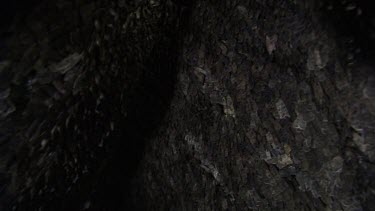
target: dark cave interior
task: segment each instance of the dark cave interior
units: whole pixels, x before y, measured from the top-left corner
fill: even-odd
[[[126,108],[127,116],[116,115],[116,109],[111,108],[111,106],[121,109],[121,105],[106,104],[103,110],[109,112],[109,116],[116,122],[116,129],[110,138],[111,140],[104,150],[98,153],[103,165],[93,165],[98,169],[94,175],[87,176],[74,193],[69,195],[62,193],[54,198],[46,196],[25,204],[25,209],[21,206],[18,210],[27,210],[30,206],[36,208],[43,203],[46,210],[73,210],[88,198],[96,201],[96,207],[104,207],[109,210],[117,210],[132,209],[132,197],[128,191],[131,187],[131,183],[139,163],[143,156],[145,147],[148,140],[155,135],[155,131],[168,110],[173,96],[179,62],[182,47],[181,41],[183,37],[189,17],[189,11],[185,8],[193,6],[181,4],[184,10],[180,18],[181,23],[178,30],[172,28],[165,31],[165,38],[160,39],[152,48],[150,55],[146,58],[143,66],[127,64],[136,71],[141,72],[140,80],[127,94]],[[338,44],[360,47],[360,51],[354,51],[358,53],[358,57],[364,59],[364,63],[368,63],[372,65],[375,52],[375,7],[370,1],[364,0],[355,1],[361,9],[361,15],[358,17],[358,10],[348,10],[348,4],[343,4],[339,1],[331,0],[319,3],[316,9],[324,12],[319,12],[321,20],[327,27],[336,26],[332,31],[339,37],[343,37],[344,42]],[[8,47],[6,40],[14,35],[10,28],[14,20],[22,21],[35,6],[41,4],[42,1],[30,0],[7,1],[0,9],[0,61],[7,52]],[[117,95],[117,84],[106,91],[108,96]],[[29,101],[20,99],[19,102],[20,106]],[[94,49],[93,57],[101,57]],[[92,136],[103,131],[92,131]],[[96,103],[87,99],[87,108],[90,103]],[[65,1],[72,4],[76,1]],[[0,77],[6,78],[2,72]],[[91,38],[86,37],[82,37],[83,40]],[[349,40],[347,44],[344,40]],[[124,81],[120,83],[128,83]],[[114,100],[110,102],[118,102]]]

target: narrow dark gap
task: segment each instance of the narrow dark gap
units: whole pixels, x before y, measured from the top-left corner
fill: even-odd
[[[102,202],[101,207],[105,207],[110,210],[122,210],[125,208],[132,208],[132,202],[130,194],[130,183],[137,169],[139,163],[142,158],[145,146],[154,133],[169,107],[170,101],[173,95],[174,85],[176,79],[177,65],[176,51],[178,51],[174,42],[166,44],[162,43],[154,50],[152,61],[146,66],[144,78],[136,91],[137,95],[132,99],[128,99],[135,102],[131,104],[127,118],[120,123],[121,132],[117,137],[116,143],[107,166],[103,172],[102,182],[99,182],[100,186],[98,189],[97,199]],[[169,49],[166,54],[161,53],[165,48]]]
[[[181,15],[182,18],[175,21],[180,21],[180,28],[176,29],[174,28],[167,30],[166,35],[159,43],[154,46],[150,59],[146,64],[142,80],[135,92],[136,94],[133,99],[129,99],[133,102],[129,110],[128,116],[121,124],[121,130],[116,144],[108,166],[103,172],[103,179],[96,195],[96,199],[102,203],[98,206],[110,210],[127,210],[142,209],[143,205],[139,204],[134,204],[131,194],[132,181],[143,157],[146,144],[150,141],[157,130],[166,113],[170,108],[170,103],[174,93],[179,62],[179,56],[182,51],[182,42],[184,34],[188,29],[187,23],[190,12],[187,8],[183,8]]]

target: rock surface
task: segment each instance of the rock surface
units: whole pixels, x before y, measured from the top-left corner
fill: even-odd
[[[197,1],[186,3],[176,0],[127,1],[87,0],[69,1],[60,0],[38,2],[13,17],[13,22],[1,26],[0,76],[0,210],[274,210],[372,210],[375,206],[375,165],[375,71],[371,60],[373,42],[370,9],[361,1],[344,1],[340,4],[307,0],[302,2],[269,0]],[[331,15],[343,17],[354,31],[349,32]]]

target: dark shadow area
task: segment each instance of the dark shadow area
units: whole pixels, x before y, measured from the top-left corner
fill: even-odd
[[[189,9],[193,4],[180,5],[179,17],[175,17],[175,22],[170,26],[179,26],[169,28],[163,32],[164,36],[154,45],[149,58],[143,58],[145,62],[141,66],[135,65],[136,71],[141,72],[141,80],[127,94],[127,115],[125,119],[121,114],[116,115],[115,110],[123,106],[110,104],[116,100],[109,100],[102,109],[106,114],[116,122],[116,129],[110,137],[110,143],[105,150],[97,152],[97,142],[84,142],[82,151],[65,153],[60,151],[73,149],[80,137],[69,133],[73,131],[71,127],[62,130],[63,138],[55,141],[52,152],[59,154],[58,159],[63,160],[65,154],[76,153],[82,162],[91,162],[89,155],[91,149],[97,155],[98,163],[91,164],[87,163],[78,163],[77,166],[83,166],[88,165],[94,168],[91,175],[83,176],[73,188],[68,182],[66,173],[61,165],[51,168],[51,179],[48,184],[56,183],[52,187],[57,187],[54,193],[31,197],[27,196],[21,202],[12,197],[7,198],[2,204],[19,204],[17,210],[38,210],[41,206],[45,210],[80,210],[84,208],[86,200],[91,202],[89,210],[122,210],[133,209],[143,205],[134,205],[130,194],[131,182],[142,159],[147,142],[151,140],[169,108],[174,92],[179,62],[179,56],[182,50],[182,41],[190,13]],[[17,1],[10,4],[9,8],[2,7],[1,38],[1,46],[3,46],[3,39],[13,35],[6,32],[15,18],[22,18],[32,11],[35,1]],[[49,128],[49,124],[54,124],[55,115],[69,109],[62,104],[54,108],[53,114],[44,115],[36,113],[30,116],[48,120],[45,126]],[[84,113],[84,109],[95,110],[95,96],[84,96],[84,104],[79,112]],[[116,85],[108,88],[108,98],[119,93]],[[26,155],[33,146],[27,145],[17,152],[20,156]],[[89,136],[94,140],[101,136],[104,130],[94,131]],[[23,165],[26,170],[34,167],[27,162],[33,163],[27,160]],[[45,184],[40,182],[36,184],[36,190],[43,189]],[[87,124],[87,120],[76,119],[75,122],[79,124]],[[86,33],[81,40],[89,40],[91,35]],[[21,122],[32,124],[33,119],[26,119]],[[126,85],[132,81],[115,81]],[[6,180],[0,177],[0,181],[10,184],[10,180]],[[93,122],[102,120],[91,116]],[[69,194],[64,191],[71,187]],[[18,175],[21,179],[25,179],[22,175]],[[21,83],[26,84],[27,80]],[[78,99],[72,99],[73,102]]]
[[[374,50],[375,48],[375,5],[372,1],[364,0],[338,1],[336,0],[325,1],[319,2],[320,6],[319,9],[323,13],[321,23],[325,23],[327,28],[331,31],[334,31],[338,38],[344,38],[340,40],[345,41],[355,48],[352,50],[363,59],[371,61],[375,54]]]
[[[141,209],[142,204],[134,204],[131,194],[132,181],[138,168],[140,162],[143,157],[146,144],[151,140],[158,128],[166,113],[169,109],[170,103],[173,97],[180,60],[179,60],[182,50],[182,43],[184,34],[186,33],[190,11],[187,7],[182,7],[180,12],[181,18],[175,20],[180,22],[179,28],[167,30],[166,35],[153,49],[150,60],[146,63],[144,73],[141,82],[135,91],[133,99],[129,99],[131,104],[127,118],[122,121],[121,126],[122,130],[118,136],[117,142],[110,154],[111,157],[107,167],[103,172],[103,176],[99,182],[100,186],[94,200],[102,201],[99,206],[108,210],[134,210]]]
[[[22,20],[25,16],[25,15],[29,13],[39,1],[35,0],[16,0],[12,1],[5,1],[1,2],[0,13],[0,55],[2,55],[4,50],[5,50],[4,40],[8,38],[8,37],[12,35],[9,31],[9,29],[11,25],[17,18]]]
[[[107,166],[102,173],[102,176],[96,198],[101,203],[100,207],[104,207],[109,210],[124,210],[124,208],[132,208],[132,201],[129,192],[131,180],[135,173],[139,163],[143,156],[145,146],[157,129],[169,107],[170,102],[173,96],[174,86],[176,78],[178,58],[178,45],[176,45],[177,37],[174,37],[172,42],[166,43],[160,43],[154,51],[153,58],[146,67],[143,79],[137,90],[135,90],[135,95],[133,99],[128,99],[132,102],[126,119],[120,124],[121,130],[116,138],[117,139],[112,152],[109,154],[110,158]]]
[[[6,1],[2,2],[2,4],[0,8],[0,28],[3,30],[7,28],[12,22],[14,19],[16,15],[21,16],[22,16],[28,13],[38,1],[34,0],[16,0],[12,1]]]
[[[96,152],[102,163],[91,165],[99,167],[93,170],[94,175],[89,175],[80,180],[68,195],[63,190],[70,186],[65,177],[68,177],[62,168],[57,166],[51,169],[51,178],[54,178],[48,183],[56,183],[57,191],[53,193],[24,199],[21,203],[16,198],[7,196],[6,202],[0,201],[1,205],[11,208],[8,204],[19,204],[18,210],[37,210],[40,206],[45,210],[81,210],[87,200],[92,202],[90,210],[125,210],[140,206],[133,204],[130,194],[131,181],[135,174],[144,153],[145,146],[155,133],[160,123],[168,110],[174,92],[174,88],[182,46],[183,30],[189,15],[186,5],[181,5],[181,19],[177,18],[172,26],[178,25],[178,27],[168,29],[165,34],[156,44],[152,50],[150,58],[144,58],[145,62],[138,71],[142,72],[141,80],[128,95],[127,115],[125,119],[119,114],[116,118],[116,130],[110,138],[111,142],[106,152]],[[4,44],[3,40],[12,35],[8,30],[14,20],[24,18],[37,5],[35,1],[18,0],[10,3],[8,7],[1,7],[0,39],[0,49]],[[60,150],[67,150],[76,144],[76,138],[69,129],[62,130],[64,140],[57,140],[53,147],[56,153],[63,154]],[[90,150],[97,150],[96,142],[92,142],[93,147],[88,144],[81,152],[71,152],[83,157],[83,161],[88,160]],[[114,110],[122,105],[105,104],[104,112]],[[84,107],[92,110],[95,105],[95,101],[87,101]],[[48,119],[47,124],[55,124],[51,121],[55,116],[46,115],[42,118]],[[6,180],[0,175],[1,184],[9,184],[11,180]],[[26,147],[17,153],[26,156],[28,148]],[[92,131],[91,137],[99,136],[101,131]],[[38,182],[36,190],[43,189],[44,184]],[[54,113],[67,109],[60,105]],[[111,94],[116,95],[119,90],[109,90]],[[26,119],[22,121],[31,124],[33,119]],[[87,121],[77,119],[76,122],[85,124]],[[40,117],[44,114],[33,114],[32,116]],[[96,122],[102,119],[91,119]],[[87,39],[82,40],[90,40],[89,33]],[[79,163],[80,167],[86,163]],[[63,156],[57,158],[63,160]],[[129,82],[123,81],[124,85]],[[91,99],[89,95],[86,99]],[[116,113],[112,111],[107,113]],[[19,94],[22,95],[24,90]]]

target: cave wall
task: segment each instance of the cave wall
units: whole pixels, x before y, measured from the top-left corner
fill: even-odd
[[[350,1],[337,4],[332,1],[278,1],[274,0],[194,1],[189,2],[164,0],[138,1],[77,0],[73,1],[58,0],[33,3],[20,3],[21,7],[11,6],[1,26],[0,78],[0,210],[125,210],[130,209],[165,210],[370,210],[374,207],[374,108],[375,84],[371,48],[373,44],[371,7],[361,1]],[[341,23],[338,17],[345,17],[346,23]]]
[[[318,5],[288,1],[239,1],[221,2],[197,2],[194,7],[190,21],[190,32],[185,36],[178,75],[177,88],[169,110],[161,126],[148,146],[137,177],[134,181],[134,196],[137,205],[150,210],[168,209],[177,210],[371,210],[374,206],[373,184],[374,166],[374,100],[372,96],[374,71],[352,50],[352,45],[333,27],[327,27],[328,22],[322,22],[321,11],[317,11]]]
[[[176,75],[174,57],[179,54],[180,18],[181,9],[172,3],[167,4],[161,1],[69,1],[62,0],[37,2],[24,9],[14,8],[15,14],[7,18],[14,21],[1,26],[2,44],[0,72],[1,83],[0,100],[0,132],[1,154],[0,177],[1,181],[0,210],[79,210],[83,209],[110,210],[124,209],[131,205],[127,202],[128,184],[142,155],[145,142],[164,114],[173,91]]]

